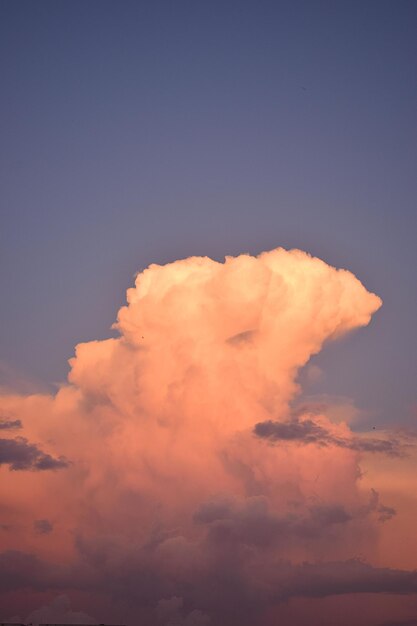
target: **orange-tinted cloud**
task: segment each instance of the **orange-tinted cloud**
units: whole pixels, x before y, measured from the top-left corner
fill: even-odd
[[[113,611],[114,619],[146,620],[151,624],[267,624],[270,609],[290,597],[367,592],[414,593],[417,587],[412,573],[398,569],[380,569],[354,560],[358,555],[372,563],[378,552],[379,527],[397,512],[390,502],[381,501],[375,490],[361,488],[360,455],[372,453],[394,456],[401,453],[401,443],[394,439],[355,435],[345,422],[334,423],[325,413],[292,415],[291,403],[298,391],[296,374],[327,341],[367,324],[382,302],[346,270],[337,270],[301,251],[277,249],[254,258],[247,254],[218,263],[208,258],[191,258],[164,266],[152,265],[138,276],[116,321],[120,337],[77,345],[68,382],[54,396],[43,394],[1,396],[1,409],[7,423],[23,425],[17,438],[14,426],[3,431],[8,465],[19,472],[3,469],[1,521],[9,530],[3,532],[3,560],[16,575],[2,582],[11,594],[32,586],[36,592],[83,594],[80,610],[92,614],[91,606]]]

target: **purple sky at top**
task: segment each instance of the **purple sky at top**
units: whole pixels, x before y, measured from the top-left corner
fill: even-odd
[[[350,269],[385,302],[369,328],[325,350],[315,361],[326,371],[322,380],[307,384],[306,393],[351,396],[360,407],[372,411],[375,422],[401,422],[409,418],[415,406],[417,290],[416,130],[417,74],[416,2],[407,0],[246,2],[138,1],[0,1],[1,127],[0,158],[1,191],[0,278],[1,285],[0,336],[3,377],[7,368],[47,384],[64,379],[75,343],[106,336],[136,271],[153,262],[163,263],[191,255],[207,255],[220,260],[226,254],[255,253],[278,246],[302,248],[334,265]]]

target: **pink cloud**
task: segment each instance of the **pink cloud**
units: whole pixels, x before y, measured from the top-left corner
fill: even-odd
[[[1,408],[10,424],[19,422],[23,429],[4,431],[9,452],[25,445],[32,453],[32,465],[41,457],[65,463],[57,472],[51,463],[43,472],[3,470],[1,522],[11,528],[5,535],[3,556],[16,572],[13,590],[23,593],[26,587],[63,593],[85,592],[95,605],[110,606],[115,619],[146,619],[149,624],[205,625],[268,624],[269,611],[290,597],[359,593],[408,593],[417,592],[416,580],[409,571],[375,567],[381,514],[388,523],[395,512],[390,503],[372,501],[372,491],[361,487],[361,459],[368,454],[396,455],[397,443],[388,438],[355,435],[344,421],[335,422],[324,413],[291,415],[291,404],[298,392],[297,373],[322,347],[324,342],[367,324],[382,303],[348,271],[335,269],[301,251],[277,249],[254,257],[244,255],[218,263],[207,258],[191,258],[163,266],[153,265],[138,275],[117,318],[118,338],[78,344],[68,380],[55,394],[1,395]],[[40,521],[48,521],[53,532],[32,532]],[[358,554],[370,562],[351,565]],[[25,570],[31,558],[33,577]]]

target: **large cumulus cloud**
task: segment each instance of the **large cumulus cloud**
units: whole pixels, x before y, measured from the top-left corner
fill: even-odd
[[[9,488],[2,491],[1,523],[8,527],[5,556],[14,563],[13,593],[31,587],[35,601],[37,592],[76,594],[82,612],[96,615],[100,609],[114,619],[134,623],[193,625],[269,624],[277,607],[292,596],[320,597],[352,593],[415,593],[415,575],[407,571],[365,564],[377,555],[378,528],[396,514],[395,509],[374,491],[361,488],[360,456],[369,452],[394,457],[402,454],[398,440],[356,436],[345,423],[334,423],[324,414],[293,416],[290,405],[298,391],[297,373],[327,341],[367,324],[382,302],[346,270],[338,270],[300,251],[278,249],[255,256],[227,257],[224,263],[196,257],[163,266],[153,265],[138,275],[116,322],[120,337],[77,345],[68,381],[55,395],[1,396],[1,402],[8,429],[21,427],[22,437],[6,439],[6,463],[20,472],[8,472]],[[34,564],[32,577],[18,569],[25,562]],[[57,469],[61,471],[32,472],[27,469]]]

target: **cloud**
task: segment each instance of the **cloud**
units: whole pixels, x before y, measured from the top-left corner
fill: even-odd
[[[65,595],[63,594],[56,597],[48,604],[44,605],[40,608],[33,611],[26,617],[26,622],[34,625],[58,623],[63,624],[78,624],[82,625],[93,624],[97,624],[96,620],[86,613],[72,610],[70,599]]]
[[[117,318],[118,337],[77,345],[68,380],[55,394],[11,392],[0,396],[1,414],[19,416],[22,437],[0,440],[0,462],[15,470],[62,469],[66,471],[12,471],[0,487],[3,521],[10,526],[0,564],[12,576],[0,575],[0,589],[10,605],[10,614],[17,613],[19,601],[29,593],[32,612],[45,602],[44,593],[82,599],[82,613],[96,615],[102,621],[169,626],[270,626],[276,607],[291,598],[367,593],[415,593],[415,574],[400,567],[376,567],[384,560],[378,542],[398,507],[378,484],[380,495],[362,486],[364,452],[381,452],[390,463],[402,458],[402,440],[354,434],[344,420],[333,420],[324,407],[312,413],[302,411],[288,419],[299,390],[297,374],[326,342],[367,324],[382,302],[348,271],[338,270],[300,251],[278,249],[257,256],[226,257],[224,264],[199,256],[162,266],[152,265],[138,275]],[[61,615],[77,613],[64,603]],[[351,559],[362,554],[363,562]]]
[[[316,539],[320,536],[326,538],[330,532],[337,530],[344,532],[347,524],[363,521],[367,516],[376,514],[378,521],[387,521],[397,513],[394,508],[381,505],[378,492],[372,490],[367,505],[350,508],[337,501],[327,503],[312,501],[299,506],[280,515],[271,511],[268,499],[264,496],[247,497],[243,502],[220,499],[216,499],[203,503],[194,514],[193,519],[196,524],[205,526],[209,529],[207,537],[210,543],[230,545],[243,545],[254,546],[258,549],[269,549],[274,546],[292,541]]]
[[[63,456],[57,459],[48,454],[43,452],[34,444],[29,443],[24,437],[20,437],[13,439],[0,439],[0,465],[4,464],[8,464],[11,470],[17,471],[20,470],[28,470],[37,471],[62,469],[68,467],[68,462]]]
[[[326,505],[322,505],[313,505],[310,510],[312,518],[318,525],[326,527],[335,524],[344,524],[352,520],[352,514],[347,511],[344,506],[339,504]]]
[[[402,446],[398,440],[394,439],[383,439],[360,436],[356,436],[349,434],[349,438],[345,438],[335,435],[328,430],[319,425],[309,418],[301,419],[296,417],[288,421],[275,421],[269,420],[256,424],[254,428],[254,434],[259,437],[274,442],[282,441],[285,442],[296,442],[305,445],[310,444],[314,444],[318,446],[333,446],[350,449],[358,452],[381,453],[393,456],[399,456],[402,452]]]
[[[378,516],[379,521],[383,522],[387,521],[393,517],[396,513],[396,509],[392,507],[388,507],[381,504],[378,508],[379,518]]]
[[[11,430],[20,429],[22,428],[22,424],[20,420],[16,419],[17,420],[4,419],[0,419],[0,430]]]
[[[21,588],[23,589],[31,585],[34,580],[40,579],[42,572],[42,565],[37,555],[25,553],[17,550],[8,550],[0,553],[0,587],[2,591],[15,590]]]
[[[311,443],[315,443],[321,445],[327,445],[329,441],[333,443],[332,438],[326,430],[319,426],[309,419],[302,420],[294,419],[288,422],[274,422],[270,420],[255,425],[254,432],[257,436],[274,441],[299,441],[306,444]]]
[[[376,568],[357,559],[353,559],[345,562],[331,562],[315,564],[305,563],[295,567],[284,567],[278,576],[286,575],[286,582],[282,584],[280,592],[285,598],[295,595],[317,597],[323,597],[331,595],[357,593],[393,593],[404,594],[417,593],[417,571],[403,571],[386,568]]]
[[[53,530],[53,525],[49,520],[45,519],[38,519],[40,520],[35,520],[33,525],[34,527],[35,532],[41,535],[45,535],[50,534]]]
[[[389,520],[396,515],[396,508],[386,506],[381,503],[379,493],[375,489],[371,489],[371,495],[367,506],[363,507],[362,511],[365,515],[371,512],[375,512],[378,516],[378,521],[385,522]]]
[[[410,619],[394,620],[390,620],[383,622],[382,622],[377,626],[416,626],[417,622],[417,613],[415,618]]]
[[[183,604],[183,598],[173,596],[172,598],[166,599],[161,599],[158,603],[156,611],[158,622],[166,626],[209,626],[211,622],[209,617],[201,611],[195,609],[184,615]]]

